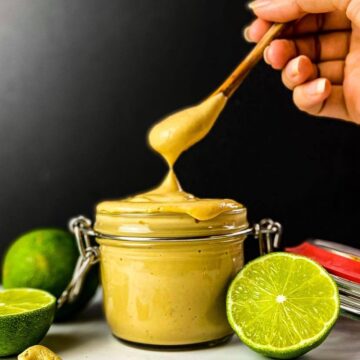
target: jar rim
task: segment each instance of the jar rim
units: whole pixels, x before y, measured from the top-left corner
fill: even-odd
[[[191,215],[185,213],[179,212],[122,212],[117,213],[101,212],[97,212],[97,214],[105,215],[110,216],[116,217],[121,216],[121,217],[125,216],[134,217],[142,216],[146,217],[167,216],[172,216],[176,217],[181,216],[187,216],[191,217]],[[241,207],[243,208],[239,208],[226,211],[223,212],[216,216],[227,215],[232,215],[247,211],[246,207]]]
[[[176,239],[208,238],[217,235],[222,236],[226,234],[235,234],[249,227],[247,219],[247,209],[245,207],[238,209],[232,209],[224,212],[211,219],[205,220],[198,220],[186,213],[164,212],[134,213],[136,212],[113,214],[96,213],[96,220],[94,226],[94,230],[108,238],[121,240],[125,238],[132,240],[138,238],[142,241],[145,239],[155,239],[159,238],[167,240]]]
[[[253,233],[254,229],[251,227],[247,226],[242,229],[235,232],[222,234],[222,235],[192,236],[176,237],[145,237],[127,236],[107,234],[93,230],[88,234],[99,239],[119,241],[140,242],[157,242],[161,243],[174,242],[185,242],[205,241],[212,240],[229,239],[236,238],[240,236],[246,236]]]

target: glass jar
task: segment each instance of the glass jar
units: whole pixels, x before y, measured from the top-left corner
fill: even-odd
[[[209,346],[224,342],[233,334],[227,321],[225,299],[228,285],[244,265],[244,254],[243,243],[249,233],[262,240],[262,248],[268,244],[271,248],[270,234],[279,234],[279,224],[267,220],[250,228],[246,218],[246,207],[218,215],[217,220],[197,221],[185,214],[97,214],[93,230],[90,221],[81,217],[72,221],[71,227],[77,238],[82,253],[83,269],[100,260],[104,307],[107,321],[116,338],[135,344],[160,347]],[[76,295],[79,289],[74,282],[62,300]],[[90,246],[90,236],[95,237],[99,247]],[[80,279],[79,273],[73,277]]]

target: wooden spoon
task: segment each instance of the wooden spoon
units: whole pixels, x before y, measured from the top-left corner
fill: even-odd
[[[263,53],[265,49],[284,29],[287,24],[285,23],[274,23],[271,27],[263,37],[251,51],[242,61],[233,72],[223,83],[211,96],[213,96],[219,93],[222,93],[229,98],[231,97],[241,84],[245,78],[257,63],[262,59]]]

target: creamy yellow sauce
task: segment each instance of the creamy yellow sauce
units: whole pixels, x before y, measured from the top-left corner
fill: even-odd
[[[130,244],[123,241],[101,240],[101,268],[106,317],[114,335],[122,339],[144,344],[161,345],[188,345],[221,339],[232,334],[226,315],[225,300],[227,287],[230,281],[243,266],[243,237],[229,242],[225,238],[221,240],[197,241],[171,244],[167,242],[163,244],[145,243]]]
[[[248,226],[245,207],[233,200],[225,199],[201,199],[183,190],[174,172],[173,166],[181,154],[204,137],[211,129],[227,102],[227,98],[222,93],[209,98],[198,105],[173,114],[153,127],[149,134],[149,145],[165,159],[169,167],[168,175],[156,189],[125,199],[101,202],[97,207],[95,230],[99,233],[122,236],[123,240],[110,240],[100,237],[96,239],[100,243],[102,281],[106,317],[114,335],[125,340],[151,345],[186,345],[217,340],[228,337],[232,332],[226,317],[225,300],[227,285],[243,265],[243,243],[245,236],[235,234]],[[131,237],[132,242],[125,239]]]
[[[197,105],[172,114],[154,126],[149,133],[148,138],[150,146],[162,156],[166,160],[170,167],[174,165],[179,156],[186,150],[205,137],[213,126],[227,102],[227,98],[222,93],[209,98]]]
[[[150,130],[148,138],[150,146],[164,158],[169,167],[169,171],[163,182],[156,188],[148,192],[117,201],[108,201],[100,203],[97,208],[97,212],[101,214],[144,213],[163,213],[167,212],[187,214],[200,221],[212,219],[225,212],[242,208],[243,206],[234,200],[226,199],[200,199],[182,190],[181,186],[174,172],[173,167],[179,156],[190,147],[204,138],[213,126],[227,102],[227,98],[221,93],[207,99],[198,105],[178,112],[161,121]]]
[[[182,213],[187,214],[198,220],[208,220],[216,217],[222,213],[225,212],[242,208],[242,205],[233,200],[227,199],[200,199],[189,193],[183,191],[172,169],[170,169],[168,174],[160,186],[153,190],[133,197],[118,201],[108,201],[100,203],[97,208],[97,212],[102,214],[141,213]]]

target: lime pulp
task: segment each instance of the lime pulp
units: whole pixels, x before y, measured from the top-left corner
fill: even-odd
[[[258,258],[246,265],[233,281],[228,291],[227,298],[227,312],[229,323],[242,341],[252,349],[266,356],[283,359],[293,358],[302,355],[323,342],[333,326],[339,314],[339,298],[337,286],[325,269],[310,259],[296,255],[284,253],[275,253]]]

